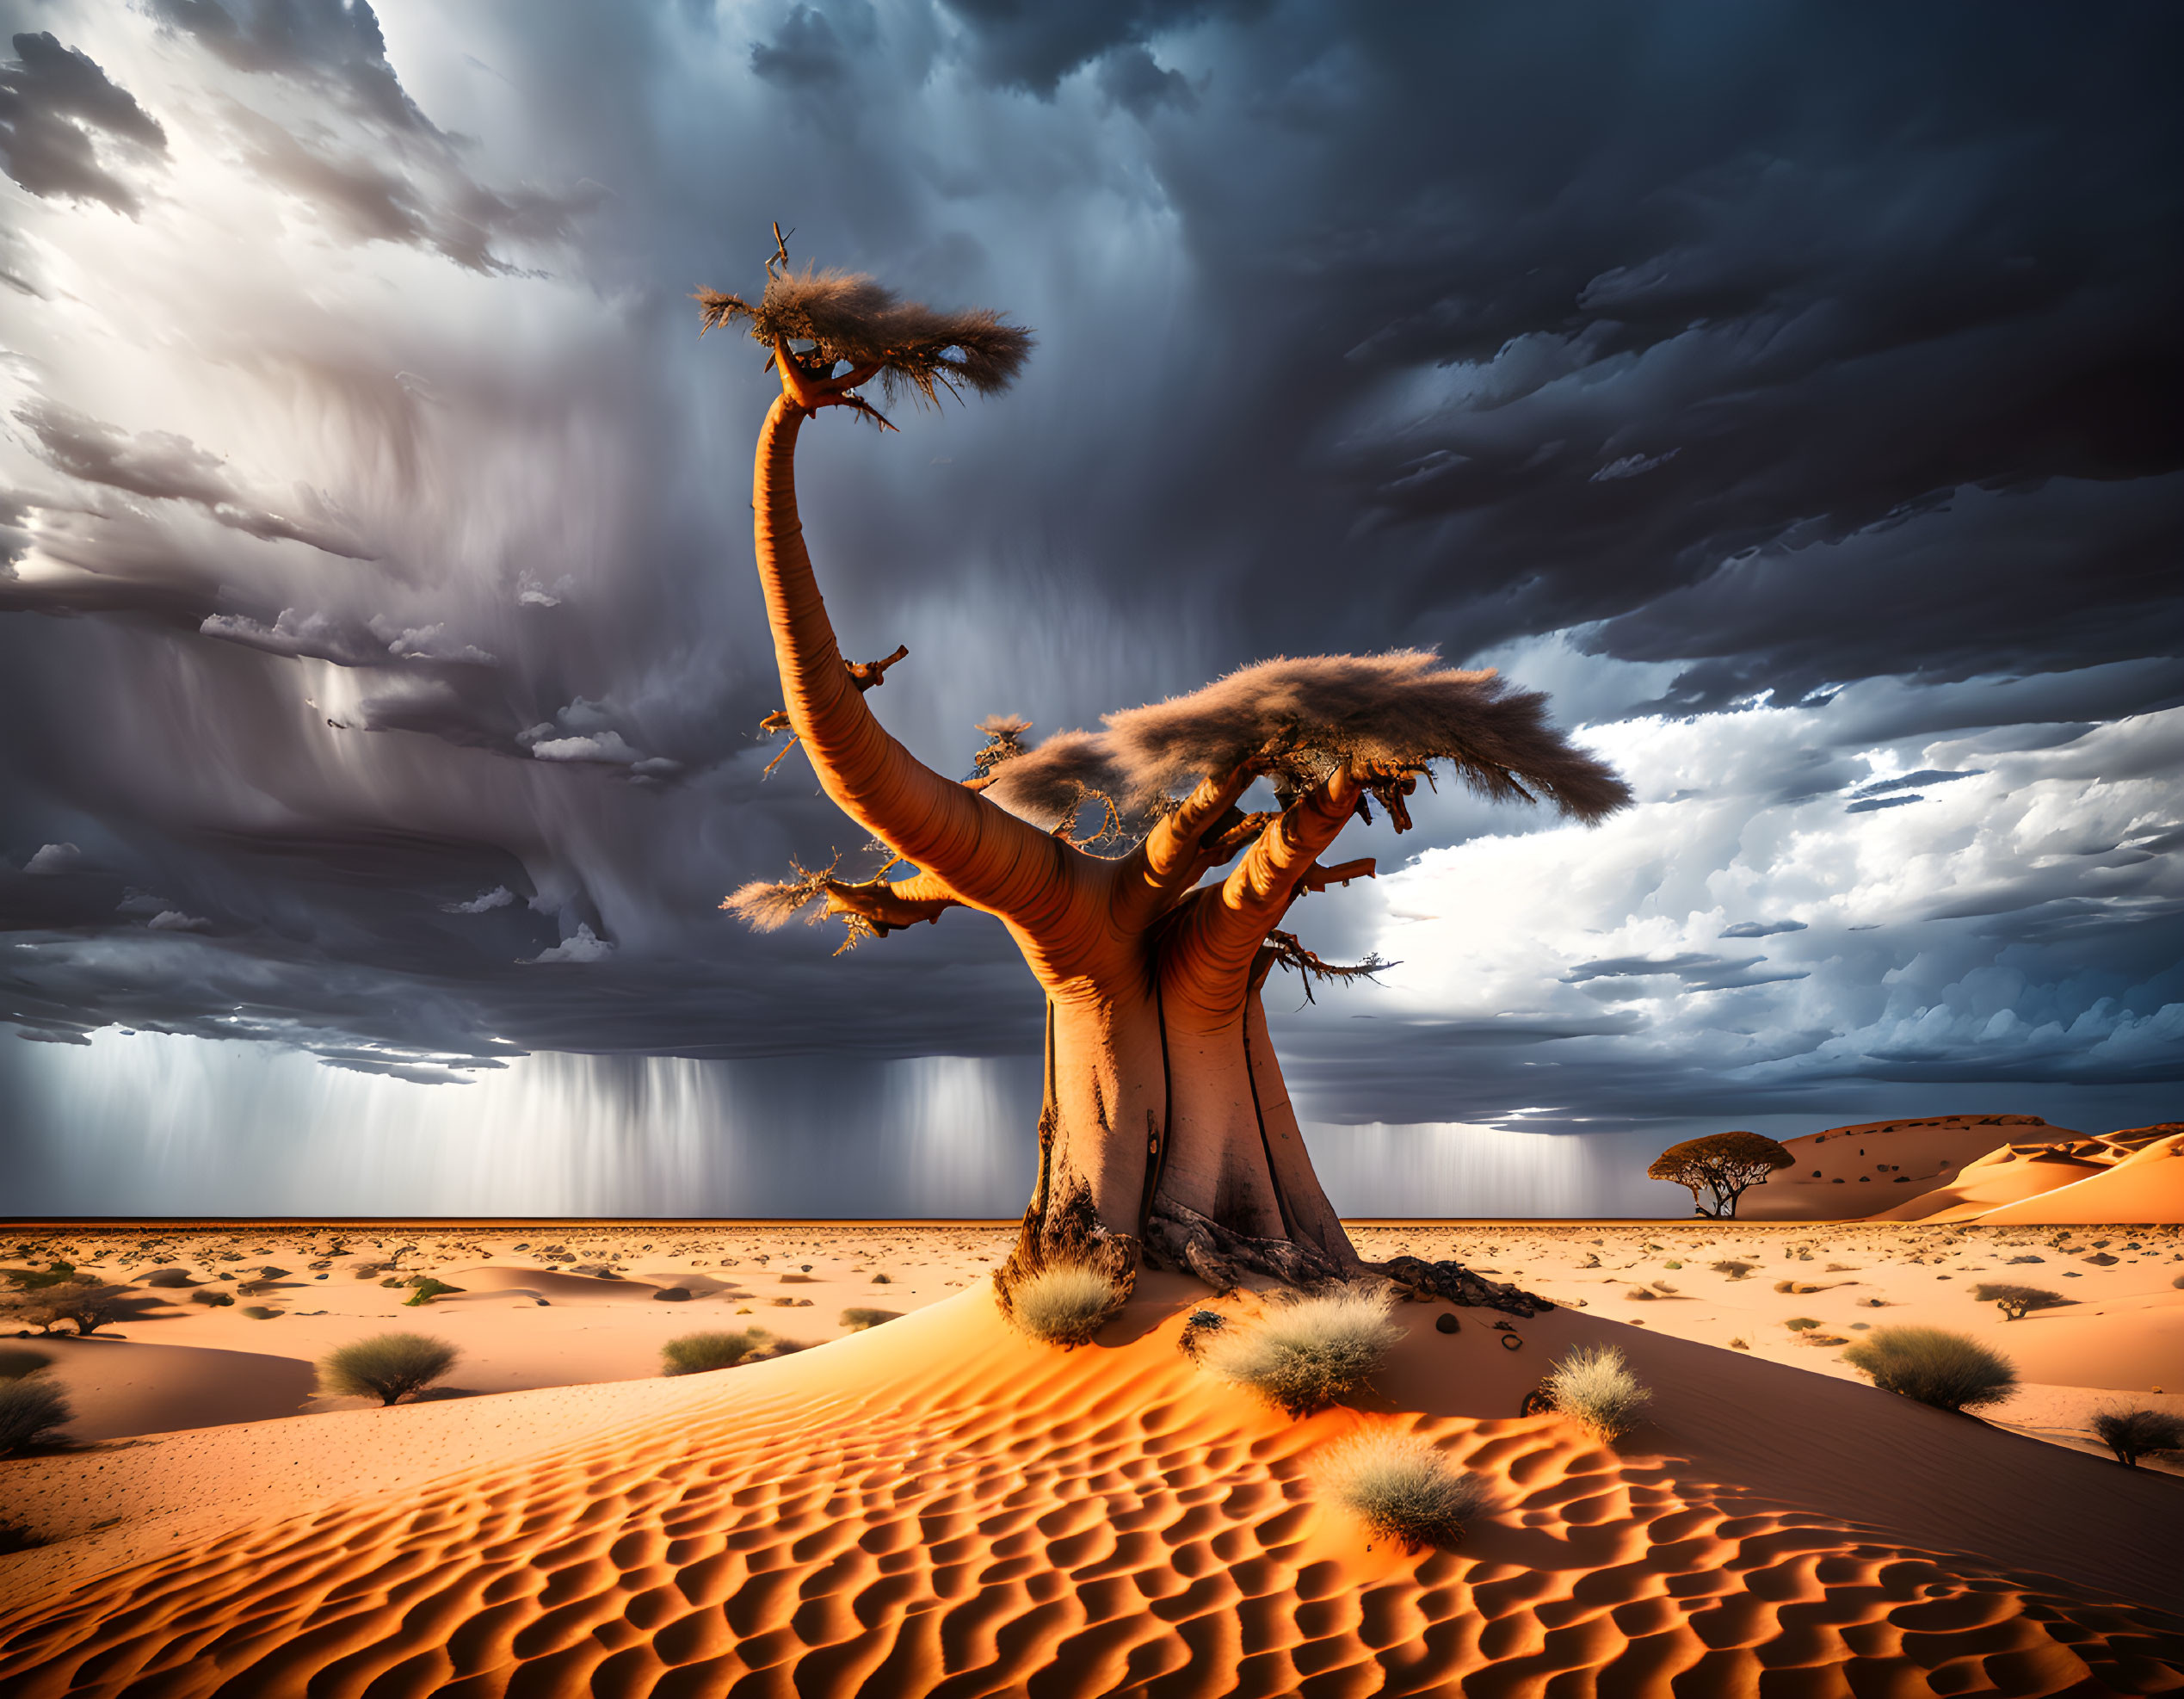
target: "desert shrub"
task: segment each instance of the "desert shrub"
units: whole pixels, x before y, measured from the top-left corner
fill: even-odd
[[[258,1319],[274,1319],[285,1313],[284,1310],[261,1305],[251,1305],[243,1307],[240,1313],[248,1318]]]
[[[1206,1340],[1200,1361],[1222,1379],[1249,1387],[1297,1418],[1323,1407],[1361,1385],[1403,1335],[1403,1329],[1390,1318],[1390,1299],[1385,1292],[1348,1288],[1299,1298],[1272,1308],[1255,1326],[1224,1330]]]
[[[1581,1424],[1602,1443],[1615,1441],[1633,1428],[1650,1395],[1631,1371],[1620,1350],[1613,1346],[1574,1349],[1551,1368],[1543,1384],[1556,1409]]]
[[[416,1333],[393,1332],[368,1337],[334,1350],[318,1362],[321,1386],[327,1392],[341,1395],[378,1397],[385,1406],[422,1390],[446,1375],[460,1356],[457,1348],[444,1340]]]
[[[870,1307],[852,1307],[842,1310],[838,1321],[842,1326],[862,1331],[899,1318],[900,1313]]]
[[[2093,1430],[2126,1467],[2136,1467],[2140,1457],[2152,1454],[2184,1449],[2184,1418],[2166,1412],[2141,1409],[2125,1412],[2109,1412],[2098,1414],[2092,1419]]]
[[[675,1302],[686,1302],[690,1301],[693,1295],[688,1288],[678,1287],[669,1287],[655,1290],[652,1295],[655,1301]]]
[[[1843,1353],[1844,1361],[1869,1375],[1876,1387],[1951,1412],[1997,1402],[2007,1397],[2016,1383],[2016,1372],[2008,1359],[1969,1337],[1932,1327],[1898,1326],[1876,1329],[1868,1338],[1852,1344]]]
[[[0,1382],[17,1381],[49,1365],[52,1360],[46,1353],[24,1348],[0,1348]]]
[[[178,1267],[161,1267],[143,1276],[139,1283],[147,1287],[159,1288],[189,1288],[193,1283],[187,1270]]]
[[[439,1296],[462,1292],[464,1288],[443,1282],[429,1276],[416,1278],[412,1295],[405,1301],[405,1307],[419,1307],[429,1304]]]
[[[1401,1541],[1409,1551],[1456,1543],[1467,1523],[1487,1507],[1488,1493],[1478,1478],[1454,1467],[1434,1445],[1421,1437],[1382,1431],[1366,1434],[1329,1453],[1323,1475],[1334,1497],[1361,1518],[1376,1535]]]
[[[1804,1331],[1818,1328],[1822,1324],[1816,1319],[1806,1317],[1798,1317],[1786,1319],[1783,1325],[1792,1331]]]
[[[9,1455],[30,1444],[58,1436],[57,1430],[71,1419],[73,1413],[59,1385],[43,1375],[32,1375],[0,1383],[0,1455]]]
[[[676,1376],[731,1368],[750,1358],[772,1342],[772,1336],[763,1329],[754,1328],[739,1331],[703,1331],[680,1336],[665,1343],[662,1349],[664,1375]]]
[[[2022,1319],[2029,1311],[2062,1306],[2070,1301],[2052,1290],[2014,1284],[1982,1282],[1971,1287],[1970,1295],[1977,1301],[1995,1303],[2008,1321]]]
[[[231,1294],[222,1289],[201,1288],[192,1291],[191,1297],[193,1302],[211,1307],[231,1307],[235,1301]]]
[[[1729,1343],[1729,1348],[1735,1350],[1751,1350],[1749,1342],[1741,1337],[1731,1338]]]
[[[88,1336],[120,1317],[121,1302],[130,1295],[125,1287],[78,1279],[53,1287],[44,1294],[58,1317],[74,1321],[78,1336]]]
[[[1009,1293],[1011,1321],[1032,1338],[1069,1350],[1090,1342],[1101,1327],[1120,1310],[1128,1294],[1096,1268],[1083,1264],[1053,1263],[1016,1281]]]

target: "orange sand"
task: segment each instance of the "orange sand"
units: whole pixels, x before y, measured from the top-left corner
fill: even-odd
[[[1009,1331],[982,1288],[946,1288],[999,1229],[888,1230],[898,1267],[918,1271],[917,1313],[824,1350],[724,1372],[287,1418],[0,1464],[0,1511],[59,1539],[0,1562],[0,1682],[12,1693],[1104,1693],[1531,1691],[1564,1671],[1612,1691],[2172,1691],[2184,1684],[2184,1581],[2173,1559],[2184,1485],[1872,1391],[1820,1350],[1770,1340],[1764,1357],[1667,1336],[1663,1318],[1851,1304],[1857,1288],[1777,1295],[1773,1281],[1836,1247],[1805,1228],[1420,1223],[1360,1227],[1367,1254],[1441,1253],[1460,1236],[1475,1260],[1589,1306],[1512,1324],[1523,1348],[1502,1350],[1490,1312],[1462,1311],[1455,1336],[1433,1331],[1441,1304],[1400,1309],[1410,1336],[1359,1404],[1294,1424],[1195,1370],[1173,1344],[1195,1284],[1157,1276],[1094,1348],[1064,1355]],[[1420,1431],[1493,1482],[1498,1504],[1454,1552],[1410,1555],[1376,1541],[1316,1486],[1317,1459],[1332,1440],[1378,1424]],[[1618,1343],[1656,1393],[1649,1424],[1611,1451],[1555,1418],[1512,1414],[1537,1375],[1570,1344]],[[2015,1340],[2124,1319],[2096,1354],[2151,1335],[2178,1315],[2174,1233],[2080,1272],[2103,1283],[2097,1316],[2052,1312],[1993,1328]],[[1888,1257],[1889,1321],[1935,1305],[1965,1322],[1959,1266],[2016,1252],[1999,1233],[1878,1226],[1857,1230]],[[617,1295],[590,1313],[617,1327],[673,1307],[683,1328],[726,1324],[725,1297],[674,1305]],[[1681,1246],[1719,1253],[1732,1233],[1771,1255],[1747,1280],[1693,1274]],[[1584,1259],[1618,1263],[1616,1289],[1667,1259],[1690,1296],[1616,1299]],[[477,1301],[509,1341],[558,1309]],[[220,1314],[129,1326],[288,1328]],[[455,1331],[449,1300],[400,1319]],[[1882,1261],[1802,1282],[1872,1282]],[[806,1249],[861,1229],[793,1231]]]
[[[2011,1141],[2025,1145],[2068,1142],[2083,1136],[2032,1117],[2011,1115],[1977,1115],[1889,1121],[1838,1128],[1783,1141],[1793,1163],[1746,1194],[1737,1210],[1741,1218],[1755,1220],[1811,1220],[1865,1218],[1897,1208],[1956,1179],[1959,1171]]]

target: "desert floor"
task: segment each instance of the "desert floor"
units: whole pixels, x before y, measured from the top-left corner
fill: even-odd
[[[0,1264],[42,1268],[56,1258],[133,1289],[132,1314],[88,1339],[40,1338],[78,1413],[70,1446],[0,1461],[0,1518],[40,1544],[0,1558],[0,1686],[41,1692],[1323,1692],[1533,1690],[1562,1671],[1608,1690],[1781,1691],[2171,1691],[2184,1687],[2184,1481],[2157,1467],[2123,1470],[2086,1432],[2102,1407],[2184,1408],[2184,1239],[2175,1228],[1701,1222],[1354,1223],[1362,1253],[1453,1257],[1556,1301],[1557,1311],[1497,1330],[1493,1312],[1402,1306],[1410,1336],[1367,1398],[1296,1424],[1193,1367],[1174,1339],[1204,1288],[1156,1276],[1093,1348],[1064,1355],[1003,1324],[985,1280],[1014,1224],[651,1222],[12,1226],[0,1233]],[[1361,1425],[1419,1430],[1494,1484],[1498,1508],[1453,1551],[1405,1554],[1372,1536],[1315,1488],[1316,1458]],[[1974,1333],[2014,1359],[2024,1385],[1984,1420],[1944,1415],[1870,1389],[1838,1354],[1863,1328],[1910,1320]],[[1613,1449],[1518,1404],[1568,1344],[1618,1343],[1656,1393],[1650,1422]],[[392,1329],[437,1333],[463,1353],[441,1395],[391,1409],[314,1395],[312,1361],[341,1343]],[[842,1344],[709,1375],[661,1379],[659,1348],[677,1333],[759,1325],[794,1344]],[[2011,1323],[1968,1294],[1983,1279],[2044,1286],[2069,1301]],[[201,1290],[251,1289],[221,1308],[140,1282],[156,1266],[182,1269]],[[413,1307],[404,1281],[423,1274],[463,1289]],[[852,1307],[901,1313],[861,1333],[840,1319]]]

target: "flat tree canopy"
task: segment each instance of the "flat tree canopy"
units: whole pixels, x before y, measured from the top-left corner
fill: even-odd
[[[1647,1169],[1649,1177],[1685,1186],[1691,1190],[1698,1213],[1716,1217],[1734,1217],[1738,1199],[1753,1183],[1763,1183],[1771,1171],[1790,1166],[1794,1159],[1779,1142],[1752,1132],[1738,1130],[1700,1137],[1670,1147]]]

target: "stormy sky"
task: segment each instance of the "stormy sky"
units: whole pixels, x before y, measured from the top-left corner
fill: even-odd
[[[830,933],[750,934],[716,907],[725,892],[862,842],[757,727],[779,701],[749,548],[749,456],[771,385],[750,343],[698,336],[693,289],[756,290],[778,219],[795,258],[864,271],[937,306],[990,305],[1036,331],[1036,355],[1011,394],[875,432],[830,415],[804,437],[805,526],[848,652],[911,652],[873,705],[935,767],[967,772],[987,713],[1070,728],[1269,656],[1422,645],[1552,693],[1559,722],[1626,775],[1638,803],[1596,830],[1443,791],[1407,837],[1354,826],[1339,846],[1383,873],[1292,917],[1321,953],[1393,959],[1381,985],[1269,995],[1288,1071],[1337,1204],[1352,1210],[1678,1207],[1616,1163],[1723,1125],[1788,1133],[1896,1114],[2009,1109],[2097,1131],[2184,1114],[2184,457],[2177,13],[2164,5],[1410,6],[1112,0],[441,7],[316,0],[10,1],[0,120],[0,1153],[20,1212],[421,1209],[1006,1214],[1028,1184],[1040,1000],[997,926],[964,913],[834,959]]]

